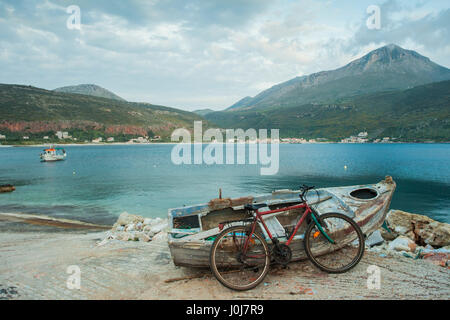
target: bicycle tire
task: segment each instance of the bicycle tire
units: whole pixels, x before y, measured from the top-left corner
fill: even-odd
[[[304,245],[307,256],[315,266],[324,271],[330,273],[342,273],[351,269],[357,265],[363,257],[365,246],[365,238],[363,232],[354,220],[340,213],[327,213],[319,217],[319,224],[325,224],[326,219],[337,219],[336,221],[341,220],[341,224],[347,223],[349,229],[351,227],[356,237],[351,243],[347,238],[347,244],[343,245],[345,238],[346,237],[350,239],[350,231],[346,232],[335,232],[335,235],[331,234],[331,238],[335,237],[337,242],[334,244],[330,243],[326,238],[319,230],[313,220],[307,228],[304,238]],[[344,252],[344,246],[347,253],[348,252],[355,252],[353,259],[347,264],[341,267],[332,268],[323,261],[333,261],[331,255]],[[325,244],[327,244],[330,251],[335,245],[335,250],[326,253]],[[312,248],[314,239],[319,237],[323,237],[315,242],[315,249]],[[351,245],[358,239],[358,245],[355,250],[354,245]],[[341,234],[341,238],[338,238],[337,234]]]
[[[218,264],[217,256],[221,251],[219,247],[226,236],[234,232],[239,232],[244,233],[248,238],[249,226],[232,226],[222,231],[216,238],[211,246],[210,255],[210,267],[213,274],[220,283],[229,288],[238,291],[242,291],[251,289],[257,286],[263,281],[269,270],[270,266],[270,252],[268,244],[260,232],[254,232],[252,236],[256,237],[261,244],[264,253],[263,262],[264,262],[263,269],[256,279],[248,283],[243,279],[233,282],[225,277],[227,271],[220,271],[223,267]],[[232,262],[237,264],[230,267],[231,270],[244,267],[244,263],[239,261],[238,256],[243,254],[238,251],[242,249],[237,248],[236,254],[238,255],[234,261]],[[235,272],[235,276],[239,277],[239,272]],[[228,252],[227,256],[233,258]],[[251,269],[247,270],[251,272]],[[224,252],[223,247],[222,250]]]

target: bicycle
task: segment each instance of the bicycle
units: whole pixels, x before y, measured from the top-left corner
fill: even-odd
[[[311,208],[306,200],[306,193],[315,188],[304,185],[299,195],[300,203],[282,208],[260,212],[261,207],[267,207],[267,204],[248,204],[243,207],[251,217],[243,220],[224,222],[219,225],[220,234],[215,238],[210,251],[210,267],[217,280],[228,288],[240,291],[252,289],[263,281],[269,270],[272,261],[286,265],[292,260],[292,253],[290,246],[299,228],[307,218],[310,222],[304,234],[303,241],[306,254],[313,264],[323,271],[330,273],[344,273],[358,264],[364,253],[364,236],[360,228],[354,220],[341,213],[327,213],[320,216]],[[262,217],[271,214],[277,215],[292,209],[305,209],[303,214],[296,224],[293,230],[287,234],[285,243],[280,242],[278,238],[273,236]],[[273,245],[270,249],[265,236],[261,231],[262,226]],[[242,223],[242,225],[233,225],[224,229],[225,224]],[[350,258],[348,262],[343,261],[346,256]]]

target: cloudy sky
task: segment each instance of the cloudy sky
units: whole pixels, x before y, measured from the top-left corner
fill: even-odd
[[[224,109],[245,96],[252,96],[269,87],[297,76],[339,67],[385,44],[392,43],[417,51],[439,64],[450,67],[450,7],[448,1],[398,0],[321,1],[303,0],[127,0],[0,0],[0,83],[14,83],[31,85],[47,89],[84,83],[95,83],[110,90],[129,101],[142,101],[190,110],[209,108],[217,110]],[[381,16],[380,30],[368,29],[366,22],[370,15],[366,9],[371,5],[379,5]],[[81,14],[81,29],[68,29],[67,20],[73,21],[66,9],[71,5],[79,6]]]

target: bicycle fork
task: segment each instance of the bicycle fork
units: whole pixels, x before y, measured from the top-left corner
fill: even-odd
[[[315,216],[316,215],[312,212],[311,211],[311,215],[314,222],[317,227],[322,234],[330,243],[335,244],[335,241],[331,239],[327,233],[325,231]],[[316,237],[316,235],[313,236]]]

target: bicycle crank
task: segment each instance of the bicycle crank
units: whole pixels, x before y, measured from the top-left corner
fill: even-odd
[[[275,261],[276,262],[283,265],[286,265],[291,261],[292,257],[292,252],[290,248],[290,247],[285,244],[279,244],[279,243],[274,246],[273,251],[273,257]]]

